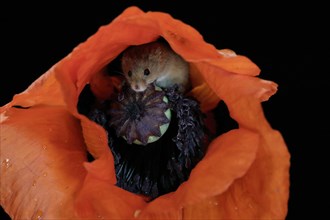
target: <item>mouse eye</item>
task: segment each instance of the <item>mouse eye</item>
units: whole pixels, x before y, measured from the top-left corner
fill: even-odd
[[[131,77],[132,75],[132,71],[128,71],[128,76]]]
[[[144,75],[147,76],[151,73],[150,72],[149,69],[145,69],[144,71]]]

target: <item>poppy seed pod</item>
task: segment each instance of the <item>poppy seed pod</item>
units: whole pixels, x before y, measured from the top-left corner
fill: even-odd
[[[180,184],[188,179],[191,171],[202,158],[204,155],[207,144],[206,128],[203,121],[204,116],[197,101],[191,97],[186,97],[179,89],[177,84],[163,90],[151,83],[144,92],[135,92],[125,81],[124,85],[114,97],[105,102],[86,106],[82,103],[78,105],[80,110],[88,108],[91,109],[86,115],[92,120],[104,127],[107,132],[109,145],[114,157],[116,176],[116,185],[134,193],[143,195],[150,199],[154,199],[162,195],[176,190]],[[82,96],[78,100],[86,100],[86,96]],[[94,99],[94,102],[99,102]]]
[[[146,145],[158,140],[165,132],[168,129],[171,117],[171,111],[169,107],[168,100],[161,88],[150,85],[145,92],[134,92],[129,87],[125,87],[125,89],[111,105],[109,109],[110,119],[110,126],[114,126],[117,136],[123,137],[130,145],[131,143]]]

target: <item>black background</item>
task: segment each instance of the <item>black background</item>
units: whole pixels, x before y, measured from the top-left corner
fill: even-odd
[[[316,3],[302,3],[289,5],[277,1],[255,4],[234,2],[230,4],[207,0],[194,2],[162,1],[122,1],[118,3],[82,3],[72,6],[65,4],[21,4],[3,5],[1,9],[1,52],[0,107],[12,100],[13,95],[21,92],[53,65],[69,53],[76,46],[95,33],[100,26],[107,24],[124,10],[128,6],[135,5],[146,11],[161,11],[166,12],[192,26],[202,34],[205,40],[219,48],[229,48],[240,54],[248,57],[261,68],[261,78],[279,83],[278,92],[263,104],[266,117],[273,127],[282,133],[291,154],[289,210],[287,220],[314,217],[311,219],[318,219],[324,216],[329,205],[328,196],[329,181],[327,167],[327,150],[330,146],[328,136],[328,96],[330,87],[328,66],[330,62],[328,39],[325,34],[329,19],[324,11],[325,7]],[[8,219],[3,212],[1,219]]]

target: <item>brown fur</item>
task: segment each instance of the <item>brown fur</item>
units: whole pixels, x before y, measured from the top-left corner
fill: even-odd
[[[149,84],[153,83],[162,88],[170,87],[176,83],[179,87],[179,92],[185,92],[189,84],[189,66],[187,62],[172,50],[168,44],[158,41],[136,46],[131,46],[124,51],[121,62],[122,70],[127,81],[133,90],[140,92],[145,90]],[[148,76],[144,74],[145,69],[149,69],[150,73]],[[128,76],[128,71],[132,71],[132,75]]]

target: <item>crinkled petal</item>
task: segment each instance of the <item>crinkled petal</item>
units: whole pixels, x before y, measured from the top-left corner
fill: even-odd
[[[215,108],[218,104],[220,102],[220,98],[213,92],[207,83],[202,83],[204,84],[195,87],[190,91],[188,95],[196,98],[200,103],[200,107],[203,113],[204,112],[208,112]]]
[[[241,55],[237,55],[234,51],[227,49],[221,49],[223,50],[218,50],[218,53],[222,55],[225,59],[219,59],[210,61],[209,63],[213,65],[218,66],[223,69],[229,72],[241,74],[246,75],[255,76],[259,75],[260,71],[259,67],[254,64],[253,63],[250,59],[246,57]]]
[[[209,86],[218,97],[225,102],[229,110],[231,117],[239,123],[239,125],[255,130],[256,129],[269,129],[269,125],[264,116],[262,107],[260,103],[269,99],[269,97],[277,92],[277,84],[271,81],[263,80],[259,78],[240,74],[234,74],[222,70],[215,66],[204,63],[196,63],[196,65],[202,75]]]
[[[1,193],[1,204],[8,214],[14,219],[47,219],[76,218],[73,204],[75,194],[81,186],[86,173],[82,163],[86,160],[86,147],[82,135],[79,121],[71,115],[64,109],[60,107],[37,106],[27,109],[23,109],[11,108],[1,114]]]
[[[23,107],[27,107],[32,106],[37,104],[41,104],[53,106],[64,106],[65,104],[63,94],[60,87],[59,83],[56,78],[54,68],[50,68],[46,73],[42,75],[34,82],[23,92],[14,96],[12,101],[8,104],[9,108],[11,106],[18,105]]]
[[[266,133],[260,137],[261,145],[258,149],[256,158],[248,171],[243,177],[236,180],[229,188],[226,192],[217,196],[206,199],[199,203],[184,209],[184,219],[285,219],[287,213],[287,209],[289,182],[289,177],[288,173],[290,156],[286,148],[283,138],[277,131]]]
[[[165,203],[172,203],[165,206],[174,208],[172,209],[182,208],[185,206],[198,202],[210,197],[224,193],[232,183],[236,179],[241,177],[248,171],[256,156],[259,144],[259,138],[258,134],[244,129],[236,129],[238,130],[233,130],[216,138],[210,145],[206,155],[197,165],[192,171],[188,181],[181,185],[177,191],[171,194],[163,196],[159,198],[148,206],[141,214],[147,216],[153,213],[161,212]],[[169,207],[167,210],[172,211]],[[167,198],[169,195],[170,199]]]
[[[85,167],[88,172],[82,188],[77,196],[75,204],[76,212],[80,218],[95,219],[99,218],[104,219],[128,219],[133,218],[135,211],[142,209],[145,204],[145,200],[141,197],[124,190],[116,186],[113,177],[113,172],[108,168],[109,164],[113,164],[112,153],[106,153],[100,158],[90,163],[85,163]]]
[[[6,131],[1,135],[2,141],[1,152],[2,168],[6,173],[1,174],[1,188],[5,192],[1,199],[1,203],[12,216],[29,218],[36,215],[51,217],[63,216],[71,219],[76,215],[88,218],[100,216],[126,218],[132,215],[139,218],[176,218],[209,215],[226,219],[243,216],[274,218],[284,218],[288,197],[289,154],[280,134],[271,128],[263,113],[261,102],[269,99],[277,90],[277,83],[257,78],[260,70],[251,60],[228,50],[218,50],[212,45],[204,41],[202,36],[192,27],[172,18],[169,14],[158,12],[149,12],[145,13],[136,7],[130,7],[109,24],[101,27],[95,34],[79,45],[66,57],[56,64],[25,91],[15,96],[12,102],[1,108],[2,116],[1,129]],[[107,98],[103,91],[113,91],[118,85],[118,81],[107,78],[106,82],[99,79],[105,75],[98,75],[108,63],[112,61],[128,46],[146,43],[156,39],[160,36],[164,37],[175,51],[188,61],[194,69],[191,73],[194,89],[190,92],[200,101],[203,111],[208,112],[222,99],[227,106],[231,116],[239,125],[239,129],[227,133],[215,139],[210,146],[204,160],[192,171],[191,178],[180,186],[177,191],[160,197],[146,205],[142,198],[114,186],[115,177],[113,159],[109,152],[106,133],[102,127],[89,120],[77,112],[78,97],[85,86],[90,83],[99,100]],[[50,143],[52,151],[36,151],[48,137],[58,140]],[[82,165],[85,158],[84,147],[97,159],[93,163]],[[35,177],[42,183],[37,192],[25,187],[26,183],[32,184]],[[54,122],[53,133],[43,129],[42,120],[50,120]],[[60,141],[68,134],[75,142],[68,145]],[[11,109],[15,105],[33,108],[27,109]],[[25,202],[34,200],[38,194],[38,204]],[[42,162],[36,164],[34,158],[44,158]],[[45,178],[37,176],[45,170],[47,174]],[[240,211],[239,215],[231,211],[235,207]],[[67,167],[74,166],[75,169],[64,169],[64,162]],[[66,207],[59,213],[60,204]],[[96,85],[106,86],[100,90]],[[78,152],[79,157],[69,152]],[[63,158],[59,162],[53,158]],[[104,167],[109,167],[109,171],[104,171]],[[73,126],[72,130],[66,127]],[[275,201],[270,201],[273,196]]]
[[[223,135],[211,143],[210,148],[205,158],[197,166],[193,171],[188,181],[180,186],[176,192],[165,195],[159,198],[154,202],[148,205],[139,215],[142,219],[153,219],[157,215],[159,219],[172,216],[168,219],[181,217],[184,219],[285,219],[287,213],[287,209],[289,182],[288,170],[290,165],[289,161],[290,157],[282,137],[279,132],[274,131],[261,135],[240,129],[237,129]],[[165,212],[162,207],[167,207]],[[220,169],[220,167],[226,167],[226,169]]]
[[[81,123],[82,131],[84,140],[88,148],[88,151],[92,154],[94,158],[98,158],[105,153],[109,151],[107,134],[105,130],[99,125],[93,122],[86,117],[82,115],[77,115],[76,117],[80,119]],[[109,164],[110,168],[108,169],[113,170],[113,175],[115,175],[114,172],[114,166],[113,164]]]
[[[105,70],[101,70],[94,75],[93,76],[90,82],[91,90],[96,97],[100,102],[111,99],[111,95],[117,90],[119,90],[119,86],[121,85],[121,79],[118,77],[113,76],[109,76],[107,72]]]

